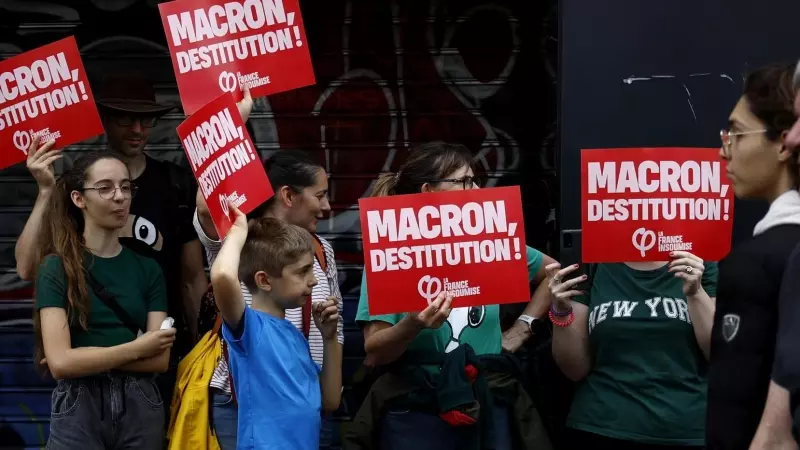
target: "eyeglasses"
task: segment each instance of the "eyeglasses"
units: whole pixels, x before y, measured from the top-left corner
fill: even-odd
[[[432,180],[432,182],[438,183],[447,182],[457,184],[461,184],[464,190],[471,189],[474,187],[481,187],[481,180],[477,177],[467,176],[462,178],[456,179],[444,179]]]
[[[115,196],[117,190],[119,190],[121,194],[124,198],[134,198],[138,190],[138,186],[132,183],[125,183],[120,186],[104,185],[93,187],[82,188],[81,191],[95,190],[102,199],[109,200]]]
[[[728,157],[730,156],[730,152],[733,142],[732,138],[738,136],[754,134],[760,134],[768,131],[764,129],[760,130],[756,130],[737,132],[731,132],[723,128],[720,132],[720,136],[722,143],[722,149],[725,156]]]
[[[119,126],[125,127],[129,127],[133,126],[135,122],[139,122],[140,126],[144,128],[152,128],[157,124],[158,118],[154,116],[112,116],[112,120]]]

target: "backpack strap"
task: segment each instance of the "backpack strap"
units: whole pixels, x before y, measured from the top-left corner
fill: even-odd
[[[214,325],[211,331],[215,334],[221,335],[222,317],[222,316],[218,311],[215,321]]]
[[[90,271],[86,270],[87,280],[91,288],[95,294],[117,317],[131,332],[135,339],[140,331],[147,329],[142,327],[140,323],[139,325],[119,303],[114,295],[109,292],[94,276]]]
[[[319,237],[315,233],[311,233],[314,238],[315,256],[323,272],[327,275],[327,255]],[[302,329],[304,336],[308,339],[310,334],[311,318],[311,298],[309,298],[303,306],[302,315]]]
[[[211,331],[212,333],[217,335],[220,341],[220,345],[222,346],[222,358],[224,358],[228,365],[229,380],[228,381],[231,392],[232,401],[237,404],[232,372],[230,368],[230,361],[227,343],[223,337],[221,331],[223,320],[222,315],[218,310],[214,325]],[[209,294],[213,300],[213,291],[209,285]]]
[[[315,252],[317,260],[318,260],[323,271],[327,273],[327,255],[321,240],[316,234],[311,234],[314,238],[315,244]]]
[[[230,365],[230,360],[227,343],[221,338],[223,357],[226,361],[228,365],[229,382],[229,386],[231,393],[232,400],[234,404],[238,404],[232,372]]]

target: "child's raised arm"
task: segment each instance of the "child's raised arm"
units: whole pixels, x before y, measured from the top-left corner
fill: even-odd
[[[233,329],[237,328],[243,316],[246,305],[241,291],[238,273],[241,252],[248,234],[248,226],[246,216],[229,200],[229,208],[235,219],[210,270],[210,277],[217,306],[228,326]]]

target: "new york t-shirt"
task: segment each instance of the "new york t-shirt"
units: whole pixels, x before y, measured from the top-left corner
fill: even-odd
[[[569,427],[618,439],[657,445],[704,445],[707,377],[707,363],[697,343],[687,301],[682,291],[682,281],[669,272],[666,265],[656,270],[639,271],[621,263],[596,265],[589,296],[576,299],[588,306],[589,341],[593,357],[592,370],[576,389],[567,423]],[[701,285],[710,297],[716,296],[717,263],[706,263]]]

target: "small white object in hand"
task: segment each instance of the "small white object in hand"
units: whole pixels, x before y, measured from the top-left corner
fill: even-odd
[[[162,323],[160,329],[161,330],[166,330],[172,328],[174,323],[174,319],[170,317],[167,317]]]

